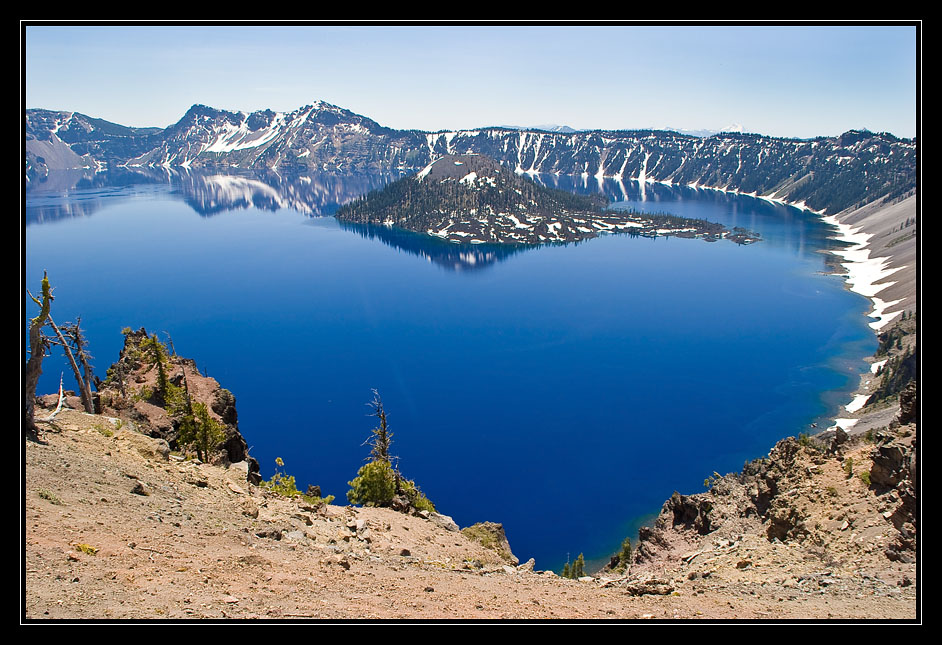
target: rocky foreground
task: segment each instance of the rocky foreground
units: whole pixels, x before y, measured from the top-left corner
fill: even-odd
[[[213,465],[172,454],[167,441],[137,433],[135,423],[64,409],[53,422],[42,424],[42,441],[25,443],[25,592],[22,615],[26,619],[517,619],[752,619],[917,619],[915,424],[894,425],[870,442],[859,436],[824,444],[786,439],[746,473],[716,479],[708,492],[692,496],[675,495],[666,504],[654,527],[645,530],[628,567],[572,581],[518,563],[506,546],[455,526],[445,517],[431,514],[409,515],[388,509],[311,505],[249,483],[247,462]]]

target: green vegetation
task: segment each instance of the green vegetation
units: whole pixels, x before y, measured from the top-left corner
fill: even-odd
[[[714,471],[714,473],[705,479],[703,483],[704,487],[708,489],[712,488],[712,487],[723,478],[718,472]]]
[[[845,475],[849,480],[853,475],[853,460],[850,456],[844,461],[843,470],[844,468]]]
[[[90,545],[83,543],[75,543],[73,546],[78,550],[89,555],[96,555],[99,549]]]
[[[561,212],[600,213],[607,204],[607,199],[600,195],[586,196],[544,187],[531,180],[515,176],[513,172],[491,160],[482,158],[476,162],[488,170],[478,168],[478,172],[486,172],[493,167],[496,179],[493,184],[480,183],[474,188],[456,181],[419,181],[413,176],[406,177],[368,194],[341,207],[336,214],[337,219],[354,222],[380,224],[389,220],[404,228],[423,232],[438,222],[445,213],[457,213],[518,212],[518,204],[528,204],[527,216],[556,216]]]
[[[114,437],[114,431],[110,428],[102,424],[95,424],[94,429],[104,436],[107,437]]]
[[[860,471],[859,476],[860,480],[868,487],[871,485],[870,471]]]
[[[58,505],[64,505],[64,502],[57,496],[51,492],[45,489],[39,489],[37,493],[39,497],[48,501],[53,504]]]
[[[584,565],[584,557],[582,553],[581,552],[572,565],[567,561],[560,576],[564,578],[575,579],[585,576]]]
[[[179,406],[182,402],[180,388],[172,385],[169,380],[166,369],[170,359],[166,346],[161,343],[155,335],[146,337],[140,343],[139,347],[143,355],[144,360],[157,368],[157,387],[154,394],[158,401],[169,408]]]
[[[435,506],[421,491],[414,481],[405,479],[393,464],[394,457],[389,452],[393,434],[389,430],[384,406],[378,392],[373,389],[374,398],[369,404],[373,409],[371,416],[376,416],[380,424],[371,430],[372,436],[367,442],[371,447],[371,461],[359,469],[356,477],[347,484],[352,488],[346,493],[349,503],[370,506],[393,506],[396,496],[404,499],[408,507],[421,511],[435,512]]]
[[[347,498],[350,503],[371,506],[386,506],[390,505],[397,489],[396,482],[396,476],[389,462],[382,460],[368,462],[358,470],[357,477],[348,483],[351,487],[347,494]]]
[[[183,415],[180,422],[177,440],[180,445],[191,447],[196,451],[199,459],[204,462],[208,460],[212,453],[225,439],[225,435],[222,424],[211,417],[207,408],[202,402],[190,403],[187,395],[187,404],[191,409]]]
[[[299,497],[314,507],[324,504],[330,504],[334,499],[334,495],[329,495],[325,497],[315,496],[304,494],[297,489],[294,475],[288,475],[276,469],[270,481],[261,481],[261,486],[281,496],[292,498]],[[284,461],[279,457],[275,460],[278,467],[284,467]]]
[[[174,362],[166,346],[154,335],[147,334],[145,329],[140,332],[143,337],[136,344],[129,338],[134,332],[128,327],[121,331],[126,336],[124,359],[133,366],[143,364],[157,371],[155,387],[143,386],[129,397],[132,401],[141,400],[161,405],[174,420],[178,431],[176,441],[181,448],[194,450],[201,461],[208,462],[213,453],[226,438],[225,425],[213,417],[205,403],[193,401],[190,395],[185,366],[182,370],[182,385],[173,385],[167,372]],[[116,368],[108,369],[108,383],[117,383],[123,391],[125,387],[123,369],[119,362]]]
[[[630,565],[631,551],[631,547],[630,538],[626,537],[621,546],[620,551],[616,554],[617,562],[613,568],[615,571],[624,571]]]
[[[880,383],[868,400],[866,405],[872,405],[887,400],[894,400],[906,388],[909,383],[917,378],[919,369],[918,361],[919,357],[917,337],[917,321],[914,312],[904,311],[899,320],[889,328],[879,334],[879,346],[875,353],[877,357],[886,357],[886,361],[876,373],[880,378]]]

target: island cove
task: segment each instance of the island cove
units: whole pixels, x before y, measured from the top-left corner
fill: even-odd
[[[446,155],[431,163],[415,175],[408,176],[341,207],[336,214],[338,220],[360,224],[371,224],[422,232],[450,242],[470,244],[539,244],[578,242],[608,233],[624,233],[640,237],[674,236],[714,241],[724,238],[743,244],[759,241],[758,235],[739,227],[730,230],[721,224],[703,219],[684,218],[669,214],[606,209],[607,200],[600,194],[583,195],[547,188],[483,155]]]

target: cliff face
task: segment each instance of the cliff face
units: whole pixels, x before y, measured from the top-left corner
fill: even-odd
[[[896,594],[916,582],[918,471],[916,458],[917,428],[914,412],[916,402],[914,385],[906,394],[901,419],[881,431],[851,438],[841,430],[827,432],[810,439],[785,439],[776,444],[767,458],[748,463],[741,473],[709,478],[707,492],[690,495],[674,494],[663,507],[653,527],[641,529],[629,569],[619,571],[616,557],[601,575],[619,577],[616,583],[631,588],[655,580],[664,590],[700,593],[731,583],[753,588],[773,586],[786,597],[837,589],[864,594]]]

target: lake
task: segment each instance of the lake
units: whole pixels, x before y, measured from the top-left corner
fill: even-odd
[[[577,177],[539,177],[543,183],[579,192],[604,191],[617,206],[703,218],[759,232],[764,240],[750,246],[674,238],[602,237],[577,244],[534,248],[459,246],[400,230],[342,225],[330,216],[340,204],[390,181],[394,176],[217,176],[154,171],[90,177],[64,172],[26,193],[26,286],[35,293],[45,269],[56,292],[52,312],[58,324],[81,316],[99,377],[118,356],[124,326],[171,334],[176,350],[236,395],[241,431],[268,479],[279,456],[300,487],[316,483],[344,504],[347,485],[369,454],[371,389],[382,395],[401,471],[462,527],[487,520],[503,523],[516,556],[556,570],[580,552],[590,561],[604,560],[675,491],[698,493],[712,472],[728,473],[767,453],[777,440],[826,424],[849,399],[877,342],[867,324],[868,300],[845,289],[841,278],[829,274],[833,229],[809,212],[721,192]],[[56,391],[60,371],[71,374],[57,355],[46,360],[39,392]]]

